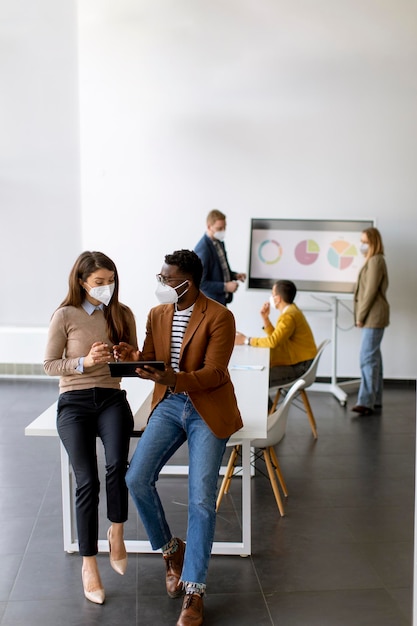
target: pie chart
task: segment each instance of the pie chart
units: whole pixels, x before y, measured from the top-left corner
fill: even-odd
[[[316,241],[309,239],[308,240],[304,240],[298,243],[295,249],[295,257],[298,262],[303,265],[311,265],[318,259],[320,248]]]
[[[270,239],[265,240],[259,245],[258,254],[261,261],[266,264],[274,264],[278,262],[281,258],[282,254],[282,247],[277,241]]]
[[[331,243],[328,253],[327,257],[329,262],[331,266],[337,269],[343,270],[349,267],[357,256],[357,251],[356,246],[350,243],[343,240],[338,240]]]

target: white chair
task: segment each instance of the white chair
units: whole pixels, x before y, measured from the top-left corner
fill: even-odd
[[[151,410],[151,406],[153,393],[153,389],[144,400],[134,415],[134,419],[133,436],[140,437],[146,427]]]
[[[283,504],[279,489],[278,481],[285,497],[289,495],[274,448],[282,439],[285,434],[286,427],[289,409],[292,401],[304,384],[304,380],[301,379],[296,381],[286,395],[284,400],[276,411],[268,415],[267,422],[267,433],[266,438],[251,441],[251,447],[255,448],[255,459],[263,457],[281,517],[285,515]],[[237,457],[239,453],[240,445],[238,444],[233,447],[217,499],[216,510],[219,509],[224,494],[228,492],[234,474]]]
[[[309,368],[298,380],[304,380],[304,385],[299,391],[308,417],[313,435],[316,440],[318,437],[316,422],[311,407],[307,394],[305,390],[315,382],[320,358],[326,346],[330,343],[330,339],[326,339],[319,345],[317,354]],[[291,388],[295,381],[293,381],[284,385],[280,385],[277,390],[270,412],[271,414],[276,410],[281,393]]]

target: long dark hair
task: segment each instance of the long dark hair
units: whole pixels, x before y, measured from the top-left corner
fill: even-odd
[[[117,344],[121,341],[129,342],[131,340],[128,321],[134,316],[129,308],[119,302],[118,296],[119,288],[119,279],[117,269],[113,261],[103,253],[95,251],[85,251],[79,255],[72,268],[69,275],[69,289],[67,295],[58,308],[69,306],[80,307],[85,299],[85,292],[81,283],[85,283],[91,274],[100,269],[105,269],[114,273],[114,292],[109,305],[104,307],[104,315],[106,320],[108,335],[113,344]]]

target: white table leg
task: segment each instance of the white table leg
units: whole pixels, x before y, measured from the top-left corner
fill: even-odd
[[[242,542],[213,542],[212,554],[221,554],[247,556],[251,554],[251,467],[250,460],[251,452],[249,440],[241,440],[242,458]],[[72,474],[67,453],[61,442],[61,470],[64,550],[70,553],[78,551],[78,545],[74,513],[74,492],[72,482]],[[150,553],[154,552],[148,540],[125,540],[127,553]],[[184,470],[185,466],[166,466],[163,473],[173,475],[189,473]],[[108,540],[98,540],[98,552],[108,552]]]

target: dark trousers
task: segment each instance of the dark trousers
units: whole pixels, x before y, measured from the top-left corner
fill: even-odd
[[[273,387],[287,384],[292,381],[294,381],[301,377],[309,368],[313,360],[311,359],[292,365],[271,367],[269,377],[269,387]]]
[[[300,378],[308,369],[312,363],[313,359],[305,361],[296,364],[287,366],[276,366],[270,368],[269,381],[269,388],[287,384]],[[268,395],[268,410],[270,410],[273,404],[271,399]]]
[[[97,435],[102,440],[105,454],[106,472],[107,516],[111,522],[120,523],[127,521],[128,501],[128,493],[125,481],[130,439],[133,428],[133,416],[124,390],[101,388],[94,388],[85,390],[65,392],[59,396],[57,416],[57,431],[68,454],[76,479],[76,515],[80,555],[85,556],[92,556],[98,553],[98,509],[100,484],[98,474],[96,444]]]

